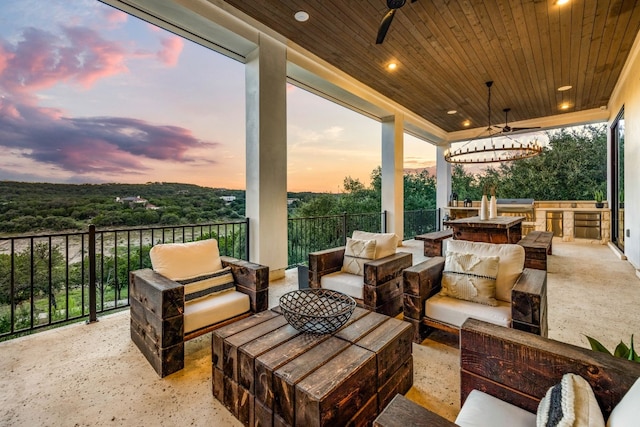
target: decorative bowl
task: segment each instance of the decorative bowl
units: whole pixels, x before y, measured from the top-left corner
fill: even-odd
[[[279,301],[280,307],[288,323],[300,331],[315,334],[325,334],[333,332],[345,324],[352,314],[356,305],[355,300],[349,296],[336,291],[318,288],[291,291],[283,295]]]

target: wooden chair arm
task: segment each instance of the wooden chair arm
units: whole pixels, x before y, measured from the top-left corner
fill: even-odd
[[[183,314],[184,308],[184,286],[148,268],[130,272],[130,297],[136,300],[152,313],[164,319]]]
[[[222,256],[221,259],[223,267],[230,266],[235,281],[237,290],[248,295],[250,299],[251,310],[254,314],[268,309],[269,268],[270,267],[226,256]]]
[[[345,247],[338,247],[309,253],[309,267],[310,279],[309,284],[311,288],[320,288],[320,281],[322,276],[338,271],[342,268],[345,250]]]
[[[389,256],[364,263],[364,283],[369,285],[376,286],[381,283],[386,282],[396,277],[401,276],[404,269],[412,266],[412,253],[398,252]]]
[[[474,319],[468,319],[462,326],[460,337],[461,365],[461,404],[472,390],[477,389],[529,411],[535,413],[539,402],[549,388],[559,382],[564,373],[574,373],[583,377],[591,386],[606,420],[612,410],[640,376],[640,363],[613,356],[517,330],[502,327]]]
[[[514,328],[524,330],[544,337],[548,336],[547,315],[547,272],[543,270],[525,268],[512,289],[511,296],[512,319]]]

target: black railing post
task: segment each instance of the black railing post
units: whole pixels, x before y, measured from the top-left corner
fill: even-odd
[[[347,212],[343,212],[342,230],[343,238],[343,245],[346,245],[347,239]]]
[[[384,210],[383,212],[382,219],[383,217],[382,226],[382,233],[386,233],[387,231],[387,210]]]
[[[441,208],[437,208],[436,212],[436,230],[439,231],[441,230]]]
[[[247,216],[247,218],[245,218],[246,229],[245,233],[245,251],[246,261],[250,261],[250,220]]]
[[[96,250],[95,225],[89,225],[89,240],[88,244],[89,260],[89,319],[87,323],[97,322],[96,291]]]

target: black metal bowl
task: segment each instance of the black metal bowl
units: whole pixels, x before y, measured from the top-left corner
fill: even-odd
[[[284,316],[293,327],[303,332],[315,334],[325,334],[333,332],[344,325],[351,316],[356,306],[355,300],[349,296],[333,290],[313,288],[291,291],[280,297],[279,304]]]

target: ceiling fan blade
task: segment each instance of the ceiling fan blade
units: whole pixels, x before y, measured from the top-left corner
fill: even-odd
[[[381,44],[384,40],[392,21],[393,21],[394,16],[397,9],[390,9],[387,13],[383,18],[380,24],[377,35],[376,44]]]
[[[533,127],[512,127],[511,130],[513,132],[515,132],[527,130],[540,129],[540,126],[537,126]]]

